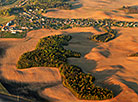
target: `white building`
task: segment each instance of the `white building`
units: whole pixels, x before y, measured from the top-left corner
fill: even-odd
[[[15,34],[16,34],[16,31],[13,31],[10,33]]]

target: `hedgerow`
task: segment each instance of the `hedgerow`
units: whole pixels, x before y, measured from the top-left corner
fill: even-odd
[[[99,42],[107,42],[115,38],[117,33],[117,31],[112,29],[108,29],[110,30],[106,30],[106,33],[97,35],[93,35],[88,38],[91,40],[93,40]]]
[[[138,52],[135,53],[131,54],[130,53],[129,57],[138,57]]]
[[[69,40],[71,40],[71,36],[67,35],[57,35],[53,36],[49,36],[42,39],[40,41],[37,45],[35,50],[23,54],[20,58],[17,64],[17,67],[20,68],[40,67],[44,67],[42,66],[49,67],[55,67],[59,68],[60,73],[62,78],[63,85],[69,89],[77,98],[81,99],[85,99],[92,100],[92,99],[96,100],[100,100],[113,98],[113,94],[112,91],[108,90],[108,89],[96,86],[93,83],[95,79],[91,74],[87,74],[82,71],[78,66],[70,65],[67,62],[67,58],[70,57],[81,57],[81,55],[80,53],[69,50],[64,49],[64,47],[62,46],[68,45]]]
[[[96,78],[91,75],[92,74],[87,74],[82,71],[81,68],[77,67],[78,66],[70,65],[62,64],[60,67],[60,71],[62,78],[63,85],[69,89],[77,98],[81,99],[94,100],[98,100],[109,99],[113,97],[113,95],[112,91],[107,90],[109,89],[99,87],[94,85],[93,83],[95,79]]]
[[[69,43],[67,43],[71,38],[71,36],[65,36],[61,35],[61,36],[56,35],[54,36],[49,36],[40,40],[40,41],[36,47],[36,49],[32,51],[25,53],[21,56],[19,62],[18,60],[17,67],[19,68],[23,68],[38,67],[42,66],[47,67],[60,67],[58,66],[62,63],[67,63],[67,57],[80,57],[80,53],[79,53],[69,50],[64,49],[62,45],[66,45]]]

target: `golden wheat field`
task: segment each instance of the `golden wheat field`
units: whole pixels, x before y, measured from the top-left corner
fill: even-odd
[[[10,80],[17,82],[28,83],[48,83],[50,86],[37,90],[38,94],[45,99],[49,100],[51,102],[138,102],[138,57],[128,57],[129,54],[133,53],[138,52],[138,28],[116,28],[119,33],[117,38],[106,43],[97,43],[93,41],[88,40],[88,37],[92,34],[100,34],[104,32],[98,30],[91,27],[85,27],[83,28],[75,28],[64,30],[54,30],[42,29],[38,30],[30,31],[25,38],[21,39],[5,38],[0,39],[0,48],[4,51],[0,58],[0,76],[5,79]],[[16,68],[16,64],[20,56],[24,53],[35,49],[35,47],[39,40],[41,38],[55,34],[59,35],[60,34],[69,34],[73,37],[68,46],[65,46],[66,49],[72,49],[70,50],[81,52],[82,56],[81,58],[68,58],[68,63],[79,66],[83,69],[84,72],[88,72],[92,74],[92,75],[96,77],[96,84],[102,86],[103,82],[107,88],[112,89],[116,96],[112,99],[100,101],[90,100],[89,101],[85,100],[80,100],[75,97],[67,88],[63,87],[60,74],[58,68],[49,68],[43,67],[35,68],[37,67],[26,69],[20,70]],[[125,5],[138,5],[138,1],[134,0],[77,0],[74,4],[74,8],[71,10],[63,10],[51,9],[48,13],[43,15],[50,17],[61,18],[89,18],[100,19],[109,18],[118,20],[131,21],[138,21],[138,14],[127,14],[117,9]]]

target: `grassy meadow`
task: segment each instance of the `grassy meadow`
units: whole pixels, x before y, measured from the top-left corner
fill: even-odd
[[[14,16],[7,16],[9,17],[2,16],[4,17],[0,16],[0,24],[6,23],[6,22],[10,21],[16,17]]]

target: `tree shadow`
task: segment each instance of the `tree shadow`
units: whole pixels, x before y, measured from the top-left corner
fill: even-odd
[[[114,15],[110,12],[104,12],[105,14],[109,16]]]
[[[116,85],[108,81],[105,81],[101,82],[96,82],[95,85],[98,86],[109,89],[110,91],[111,89],[114,95],[114,97],[115,97],[121,93],[122,92],[122,88],[118,85]]]
[[[84,72],[88,72],[92,69],[96,67],[97,64],[96,63],[94,60],[88,60],[85,58],[84,57],[85,55],[89,53],[92,49],[93,48],[97,46],[97,43],[88,39],[89,36],[93,34],[90,32],[80,32],[78,33],[72,33],[68,35],[71,35],[72,37],[71,41],[70,41],[68,46],[64,46],[65,49],[68,49],[73,51],[80,52],[81,54],[81,58],[68,58],[68,63],[71,65],[76,65],[80,67],[81,67]],[[94,65],[91,65],[92,64]]]
[[[128,6],[134,8],[138,8],[138,5],[134,5],[132,6]]]
[[[101,71],[91,72],[95,77],[96,75],[97,82],[100,81],[104,81],[108,80],[111,76],[116,74],[116,73],[120,71],[121,72],[123,71],[117,68],[115,69],[106,69]]]
[[[39,93],[41,91],[45,89],[46,88],[48,88],[56,86],[60,84],[62,84],[62,82],[60,81],[48,83],[38,83],[40,82],[32,83],[28,83],[18,82],[7,80],[3,78],[1,78],[0,82],[1,82],[3,86],[7,89],[9,93],[14,95],[23,97],[29,99],[34,101],[32,102],[49,102],[49,99],[56,100],[58,101],[58,99],[54,99],[50,97],[46,96],[45,97],[44,99]]]
[[[100,54],[107,58],[111,55],[110,51],[106,50],[102,51],[99,51]]]
[[[119,80],[131,89],[138,95],[138,84],[135,82],[130,81],[126,81],[125,79],[118,75],[115,74],[118,72],[124,73],[125,67],[121,65],[112,65],[110,66],[114,69],[105,70],[101,71],[91,72],[96,78],[95,84],[99,86],[107,88],[111,90],[112,90],[116,97],[122,90],[122,89],[119,85],[115,85],[109,82],[106,81],[113,75],[117,76]],[[134,79],[132,78],[134,81],[135,79],[134,77]]]
[[[118,68],[124,70],[125,68],[121,65],[111,65],[112,68]],[[120,71],[121,71],[121,70],[120,69]]]
[[[70,3],[72,4],[71,10],[77,9],[83,7],[83,4],[81,3],[79,2],[81,1],[75,0],[74,1]]]
[[[96,79],[103,81],[104,81],[108,80],[111,76],[116,74],[118,72],[124,73],[125,68],[121,65],[111,65],[110,67],[113,69],[107,69],[100,71],[93,72],[92,71],[93,75],[97,76]]]
[[[77,33],[77,32],[75,33],[71,33],[70,35],[72,36],[72,40],[70,41],[68,46],[64,46],[65,49],[68,49],[79,52],[82,54],[81,58],[68,58],[68,61],[70,65],[76,65],[80,67],[83,71],[87,73],[91,73],[92,75],[96,77],[95,85],[101,86],[102,87],[107,88],[113,91],[114,95],[117,96],[122,90],[120,86],[118,85],[113,85],[115,84],[108,82],[104,82],[106,81],[113,75],[114,75],[119,71],[123,72],[124,69],[123,66],[119,65],[112,65],[113,69],[109,69],[101,71],[98,71],[94,72],[93,69],[94,71],[97,65],[97,62],[93,60],[89,60],[84,58],[84,56],[90,52],[91,52],[92,49],[98,46],[98,43],[95,42],[88,39],[89,36],[93,34],[90,32],[81,32]],[[110,52],[107,50],[103,50],[102,52],[102,47],[100,52],[103,56],[108,57],[110,56]]]
[[[83,4],[79,3],[75,4],[74,3],[71,9],[72,10],[77,9],[83,7]]]
[[[0,59],[2,59],[6,54],[7,49],[11,47],[10,46],[2,42],[0,44],[1,48],[0,46]],[[2,65],[1,61],[0,63],[0,67]]]
[[[124,73],[125,67],[121,65],[111,65],[110,67],[114,69],[107,69],[100,71],[92,72],[93,75],[97,77],[96,78],[95,84],[102,87],[107,88],[113,91],[114,95],[116,96],[122,92],[122,88],[118,85],[116,85],[110,82],[109,78],[113,75],[116,75],[117,71],[118,72]]]
[[[1,45],[0,52],[0,58],[3,58],[5,56],[6,52],[6,50],[10,47],[7,45],[0,44]]]
[[[121,30],[117,29],[116,28],[117,34],[116,33],[115,38],[113,40],[117,38],[121,35],[123,34],[118,32]]]
[[[112,12],[116,13],[120,12],[116,10],[112,10]]]
[[[59,10],[57,9],[48,9],[46,12],[46,13],[51,12],[55,12]]]
[[[138,84],[134,82],[128,81],[121,79],[122,82],[134,91],[135,91],[135,92],[138,96]]]
[[[11,100],[13,99],[8,99],[5,97],[0,97],[0,102],[18,102],[16,101]]]
[[[102,31],[101,29],[97,27],[92,27],[99,32],[103,32]]]
[[[113,91],[114,95],[114,97],[115,97],[121,93],[122,91],[122,87],[121,89],[120,85],[117,85],[113,83],[111,83],[109,79],[110,79],[112,75],[116,75],[117,72],[123,72],[123,69],[121,68],[113,67],[116,69],[108,69],[100,71],[92,72],[91,73],[92,75],[96,77],[96,81],[94,83],[95,85],[100,86],[104,88],[106,88]]]
[[[121,33],[117,33],[116,36],[116,38],[120,36],[121,35],[123,34]]]
[[[135,17],[126,15],[125,17],[129,18],[133,18]]]
[[[4,57],[2,56],[5,55],[5,49],[1,48],[0,49],[0,57]]]
[[[69,49],[75,51],[80,52],[82,56],[83,57],[91,51],[92,49],[93,48],[99,45],[98,44],[98,43],[94,41],[92,41],[88,39],[89,37],[90,36],[94,34],[90,32],[77,32],[75,33],[70,33],[68,34],[72,36],[72,38],[70,42],[69,40],[69,45],[68,46],[64,46],[65,49]]]
[[[109,1],[105,1],[99,0],[98,1],[96,0],[96,2],[107,4],[111,4],[110,3]]]
[[[138,84],[136,82],[128,81],[127,81],[120,76],[118,75],[116,75],[120,81],[126,85],[131,89],[138,95]]]
[[[92,49],[98,46],[98,43],[95,42],[88,39],[88,37],[92,35],[92,33],[90,32],[79,32],[68,34],[72,36],[72,40],[70,41],[68,46],[64,46],[65,49],[69,49],[74,51],[79,52],[82,54],[81,58],[68,58],[68,60],[69,64],[73,65],[77,65],[82,68],[83,71],[87,73],[88,71],[90,74],[90,71],[92,75],[96,77],[96,79],[95,84],[100,86],[101,85],[102,87],[106,87],[110,89],[114,92],[116,96],[121,92],[121,89],[119,85],[110,84],[109,82],[103,82],[105,81],[111,77],[111,76],[116,74],[118,71],[122,71],[122,73],[124,69],[122,67],[124,66],[114,65],[110,66],[114,68],[114,69],[99,71],[94,72],[91,70],[95,70],[96,66],[97,66],[97,62],[93,60],[88,60],[84,58],[85,55],[89,53]],[[0,82],[4,85],[7,90],[12,94],[17,95],[31,99],[35,100],[37,102],[45,102],[50,101],[48,100],[53,98],[46,96],[45,95],[46,99],[40,96],[38,92],[43,90],[46,88],[48,88],[53,87],[62,83],[63,82],[57,82],[59,81],[52,83],[24,83],[12,81],[7,80],[3,78],[1,78]],[[110,54],[109,51],[107,55],[107,58]],[[54,99],[52,100],[57,100],[58,102],[58,99]],[[18,72],[21,73],[23,72]]]

